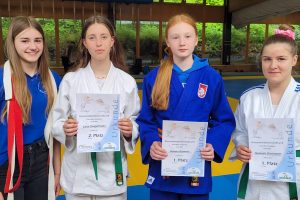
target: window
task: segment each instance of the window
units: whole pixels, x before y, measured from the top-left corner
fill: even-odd
[[[281,24],[269,24],[268,36],[270,36],[274,34],[275,34],[275,29],[278,29],[280,25]]]
[[[7,40],[6,39],[9,27],[11,21],[10,18],[6,17],[2,17],[2,29],[3,41]]]
[[[182,3],[182,0],[163,0],[163,2],[168,3]]]
[[[3,17],[1,18],[2,20],[2,30],[3,44],[5,44],[5,42],[7,35],[9,27],[11,20],[11,19],[7,17]],[[6,54],[4,52],[0,52],[0,53],[4,54],[4,60],[7,60]],[[4,50],[4,45],[3,48]]]
[[[300,46],[300,25],[293,25],[293,26],[295,29],[295,40],[298,45],[298,54],[299,56]],[[300,60],[298,57],[298,64],[300,64]]]
[[[263,43],[265,39],[265,24],[250,24],[250,36],[249,53],[249,63],[257,65],[259,61],[258,59],[260,54]]]
[[[123,46],[125,53],[126,64],[129,65],[135,64],[134,63],[134,62],[136,51],[136,32],[135,23],[132,21],[116,21],[116,28],[117,36],[120,42]]]
[[[215,6],[224,6],[224,0],[206,0],[206,5]]]
[[[201,54],[202,56],[202,51],[201,53],[202,47],[202,28],[203,24],[199,22],[197,22],[196,25],[198,33],[198,45],[196,47],[194,52],[197,56],[202,57]]]
[[[143,65],[145,65],[158,64],[159,62],[159,54],[158,56],[159,50],[159,22],[145,21],[141,21],[140,24],[140,51]]]
[[[74,63],[75,63],[76,59],[77,59],[76,54],[76,47],[78,47],[78,44],[80,39],[82,27],[82,23],[81,20],[69,19],[60,19],[59,22],[59,35],[60,53],[60,57],[61,57],[60,61],[60,65],[66,65],[63,67],[68,67],[65,70],[69,67],[66,66],[72,67],[68,65]],[[69,53],[72,52],[74,53]],[[69,64],[67,63],[70,62]]]
[[[203,0],[186,0],[186,3],[191,4],[203,4]]]
[[[233,26],[232,25],[231,34],[231,63],[244,63],[245,61],[245,53],[246,41],[247,27],[245,27],[237,29]]]
[[[211,64],[219,64],[221,63],[222,47],[222,42],[223,24],[221,23],[206,23],[205,44],[205,52],[206,56],[203,57],[208,57]]]
[[[54,31],[55,24],[53,19],[37,18],[36,19],[41,25],[43,29],[45,36],[46,43],[48,48],[50,59],[50,66],[56,66],[56,51],[55,33],[55,29]]]

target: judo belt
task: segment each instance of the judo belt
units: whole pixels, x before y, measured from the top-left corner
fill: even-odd
[[[22,115],[22,111],[20,106],[15,98],[14,92],[12,89],[12,98],[9,103],[8,112],[8,166],[7,173],[4,190],[5,193],[11,193],[15,191],[19,186],[21,181],[23,162],[23,144]],[[16,181],[15,185],[12,184],[13,182],[13,175],[14,169],[11,167],[15,168],[14,151],[16,145],[16,147],[19,166],[19,173],[17,181]],[[10,186],[12,185],[12,189]]]
[[[249,164],[247,163],[243,172],[242,177],[241,177],[239,186],[238,191],[238,198],[243,199],[245,199],[247,188],[249,176]],[[297,194],[297,190],[296,183],[288,183],[289,185],[289,192],[290,200],[297,200],[298,198]],[[300,157],[300,152],[298,149],[296,152],[297,157]]]
[[[114,154],[115,173],[116,179],[116,183],[119,187],[120,186],[124,184],[123,175],[122,164],[121,151],[115,151]],[[96,152],[92,152],[91,154],[91,158],[95,175],[96,179],[97,181],[98,179],[98,168],[97,163]]]
[[[190,185],[194,187],[199,186],[199,177],[193,176],[195,177],[191,177]],[[162,140],[162,133],[163,133],[162,129],[158,128],[158,135]]]

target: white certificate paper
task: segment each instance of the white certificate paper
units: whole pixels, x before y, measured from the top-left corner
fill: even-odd
[[[205,161],[200,155],[200,151],[206,144],[207,126],[207,122],[193,122],[177,121],[173,121],[163,120],[163,128],[162,147],[167,150],[168,154],[166,159],[162,160],[162,164],[161,171],[162,176],[191,176],[204,177],[204,167]]]
[[[281,182],[296,182],[295,164],[296,166],[295,157],[294,134],[293,119],[277,118],[269,119],[253,119],[249,120],[248,128],[249,142],[249,146],[252,152],[249,168],[249,178],[253,180],[282,181]]]
[[[120,151],[120,131],[118,127],[119,111],[119,94],[76,94],[76,117],[78,122],[77,145],[77,152],[99,152],[116,151]]]

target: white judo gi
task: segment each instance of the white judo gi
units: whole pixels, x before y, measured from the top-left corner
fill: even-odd
[[[236,147],[240,145],[249,146],[248,141],[248,120],[252,118],[293,118],[295,127],[295,150],[300,150],[300,83],[298,83],[292,78],[281,99],[277,109],[272,105],[269,89],[267,83],[249,89],[241,96],[239,104],[235,113],[236,123],[236,128],[232,136],[233,141]],[[249,180],[245,200],[289,200],[289,190],[288,183],[280,182],[263,181]],[[300,193],[300,157],[296,158],[297,187],[298,197]],[[236,150],[235,148],[230,156],[230,160],[237,159]],[[241,174],[243,173],[245,166],[244,164],[243,166]]]
[[[63,79],[60,86],[58,95],[53,108],[53,124],[52,131],[54,137],[65,146],[65,151],[62,164],[61,177],[60,183],[62,187],[67,193],[72,194],[102,195],[104,196],[120,194],[126,192],[127,187],[126,183],[127,169],[127,164],[126,153],[133,153],[138,137],[138,126],[135,121],[140,109],[140,103],[137,86],[135,80],[129,75],[111,64],[109,72],[103,84],[102,88],[99,87],[95,76],[89,63],[85,68],[82,68],[75,72],[67,73]],[[63,125],[70,115],[76,118],[76,93],[89,93],[120,94],[120,118],[129,117],[133,124],[132,138],[129,142],[121,135],[121,148],[124,183],[122,186],[117,186],[115,178],[114,152],[101,153],[97,153],[98,171],[98,180],[96,180],[91,159],[90,153],[77,153],[76,146],[76,136],[69,137],[64,134]]]

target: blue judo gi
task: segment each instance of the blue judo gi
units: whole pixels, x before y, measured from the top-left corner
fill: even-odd
[[[194,70],[190,71],[188,77],[183,85],[175,65],[172,72],[170,88],[169,105],[167,110],[158,110],[151,107],[151,94],[155,81],[159,67],[154,69],[144,78],[143,87],[143,97],[141,113],[137,119],[139,125],[141,144],[141,151],[143,164],[149,164],[148,178],[145,185],[151,189],[161,191],[185,194],[208,194],[212,189],[211,166],[211,162],[205,161],[205,176],[199,179],[199,186],[191,186],[191,177],[175,177],[163,178],[161,175],[161,161],[151,160],[150,151],[150,147],[154,141],[162,141],[159,136],[158,129],[162,129],[162,124],[163,120],[191,121],[198,122],[208,122],[207,143],[212,144],[215,152],[215,156],[214,161],[218,163],[222,161],[228,145],[230,141],[231,134],[235,127],[235,120],[225,94],[222,77],[208,64],[208,59],[201,59],[193,55],[194,62],[192,67]]]

